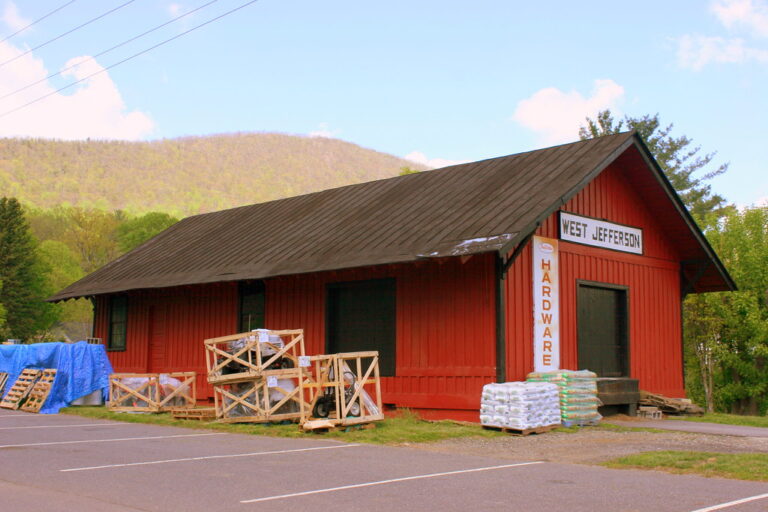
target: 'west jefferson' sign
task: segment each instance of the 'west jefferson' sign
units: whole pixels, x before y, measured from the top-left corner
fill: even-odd
[[[643,246],[642,229],[622,225],[569,213],[561,211],[559,221],[560,239],[577,243],[637,254],[643,254]]]

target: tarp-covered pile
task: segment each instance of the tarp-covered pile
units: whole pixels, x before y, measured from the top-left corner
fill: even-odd
[[[57,369],[56,377],[50,394],[40,412],[44,414],[54,414],[79,398],[101,389],[106,399],[109,382],[109,376],[113,371],[103,345],[88,344],[83,341],[72,344],[68,343],[41,343],[25,345],[0,345],[0,372],[8,372],[8,379],[4,393],[8,391],[24,368],[44,369]]]
[[[527,377],[528,381],[537,382],[546,382],[556,384],[559,390],[562,421],[566,426],[575,425],[590,425],[597,424],[602,417],[598,412],[598,406],[602,405],[597,396],[597,374],[586,370],[577,371],[569,370],[558,370],[550,372],[538,372],[530,373]]]
[[[487,383],[483,388],[481,400],[480,419],[482,425],[508,428],[518,430],[524,430],[559,424],[560,420],[560,412],[558,388],[555,384],[532,382]]]

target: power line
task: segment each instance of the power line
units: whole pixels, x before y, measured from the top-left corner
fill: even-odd
[[[22,53],[10,59],[0,63],[0,67],[12,62],[28,54],[53,42],[82,28],[126,6],[136,1],[137,0],[128,0],[128,1],[96,17],[45,42]]]
[[[25,26],[22,28],[0,40],[0,43],[4,42],[22,32],[41,21],[61,10],[71,4],[77,0],[72,0],[67,3],[57,8]]]
[[[250,0],[250,1],[205,22],[161,42],[115,63],[76,81],[71,83],[56,90],[33,100],[13,109],[0,114],[0,119],[7,116],[42,100],[107,71],[115,67],[131,60],[179,38],[220,19],[259,1],[260,0]]]
[[[152,28],[140,34],[89,57],[88,61],[93,60],[127,44],[134,41],[181,19],[217,2],[219,0],[213,0],[203,5],[176,17],[162,24]],[[60,75],[80,65],[84,60],[79,63],[66,67],[55,73],[51,74],[46,77],[24,86],[0,97],[0,101],[32,87],[38,84]]]

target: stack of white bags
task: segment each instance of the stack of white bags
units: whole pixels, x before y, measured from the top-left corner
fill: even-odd
[[[506,383],[494,383],[485,385],[482,392],[480,414],[480,421],[483,425],[523,430],[546,426],[559,424],[561,415],[558,386],[552,383],[532,382],[510,382]]]

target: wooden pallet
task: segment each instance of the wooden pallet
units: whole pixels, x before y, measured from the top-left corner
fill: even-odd
[[[215,407],[210,407],[190,408],[183,407],[179,408],[174,408],[170,411],[173,418],[178,419],[190,420],[211,421],[216,419],[216,411]]]
[[[334,421],[319,419],[321,420],[313,420],[307,421],[300,425],[300,429],[305,432],[322,433],[337,431],[349,431],[353,429],[368,430],[376,428],[376,423],[367,423],[351,425],[341,425]]]
[[[9,391],[0,403],[0,407],[14,410],[18,409],[22,402],[26,397],[41,374],[41,370],[33,369],[24,369]]]
[[[29,412],[39,413],[50,393],[57,373],[57,369],[45,369],[40,376],[31,389],[24,404],[21,406],[21,410]]]
[[[503,432],[508,433],[513,435],[526,436],[532,434],[540,434],[544,433],[549,432],[561,426],[559,423],[551,425],[527,429],[516,429],[508,427],[500,426],[487,425],[483,425],[483,428],[487,430],[494,430]]]

